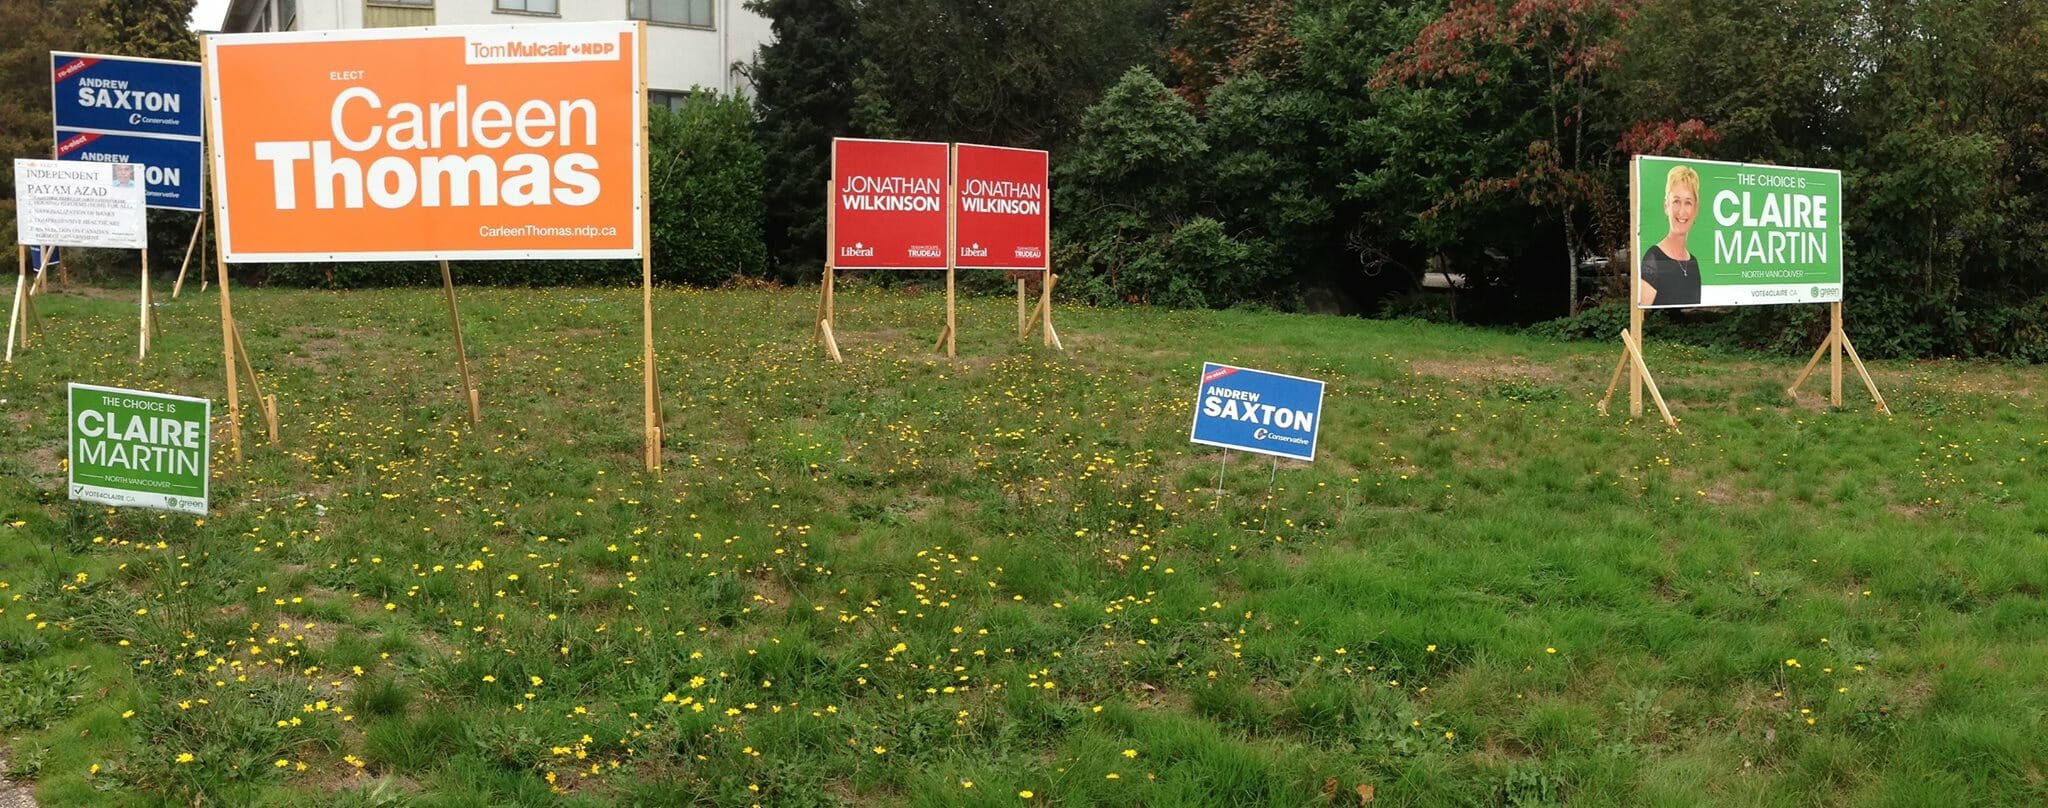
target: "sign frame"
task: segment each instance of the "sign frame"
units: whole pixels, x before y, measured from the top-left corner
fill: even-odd
[[[1190,431],[1190,443],[1269,456],[1277,458],[1313,462],[1323,420],[1327,388],[1325,381],[1294,375],[1205,361],[1198,383]],[[1204,419],[1202,396],[1212,383],[1226,377],[1245,373],[1315,386],[1315,397],[1312,428],[1308,432],[1308,446],[1305,452],[1295,452],[1250,442],[1233,443],[1221,438],[1203,438],[1204,421],[1216,418]]]
[[[147,250],[147,205],[141,165],[133,163],[107,163],[17,158],[13,162],[17,176],[16,195],[16,243],[26,246],[32,244],[49,246]],[[25,211],[42,208],[40,204],[29,204],[30,200],[39,200],[51,197],[24,194],[18,178],[23,169],[64,170],[89,169],[109,175],[108,183],[118,183],[121,167],[126,167],[130,176],[127,185],[112,184],[112,188],[133,188],[133,194],[121,194],[122,198],[132,196],[133,228],[125,228],[123,232],[102,237],[60,238],[35,237],[41,235],[59,235],[30,233],[25,230],[31,226],[31,218]]]
[[[646,162],[649,143],[645,72],[647,38],[641,21],[567,21],[561,22],[431,26],[224,34],[204,36],[204,92],[210,133],[208,158],[211,165],[217,239],[226,263],[477,260],[533,259],[556,260],[645,259],[649,246]],[[566,29],[583,29],[581,36],[595,36],[598,32],[630,37],[633,53],[619,54],[618,61],[631,65],[625,85],[606,91],[632,97],[631,154],[614,155],[632,176],[630,190],[618,193],[631,202],[630,218],[622,208],[617,227],[631,229],[629,246],[594,248],[436,248],[377,250],[321,249],[271,250],[237,249],[233,243],[231,201],[226,194],[235,174],[228,166],[229,130],[223,124],[221,52],[225,49],[318,43],[453,39],[465,42],[469,37],[529,33],[575,36],[579,33]],[[416,203],[386,210],[395,213],[423,208]],[[480,208],[472,218],[483,223],[493,215]]]
[[[840,269],[904,271],[937,271],[952,268],[953,250],[948,242],[953,226],[951,219],[953,190],[952,145],[944,142],[916,141],[889,139],[834,137],[831,146],[831,184],[828,196],[828,213],[835,222],[827,246],[827,261]],[[917,257],[926,263],[888,264],[885,256],[876,254],[873,261],[864,260],[869,256],[853,255],[849,250],[875,252],[880,246],[867,246],[864,239],[848,246],[838,242],[846,236],[847,219],[843,201],[845,195],[840,160],[841,143],[852,144],[884,144],[936,151],[942,173],[938,198],[939,210],[930,212],[914,211],[920,218],[929,216],[939,221],[919,224],[939,231],[929,234],[941,240],[934,255]],[[848,264],[847,258],[864,259]],[[907,245],[906,249],[921,245]]]
[[[1840,302],[1845,296],[1847,263],[1844,251],[1844,189],[1841,170],[1644,155],[1633,155],[1630,165],[1632,227],[1630,233],[1631,306],[1644,309],[1672,309]],[[1726,274],[1725,270],[1700,269],[1696,280],[1702,290],[1736,290],[1708,301],[1702,293],[1695,302],[1643,304],[1644,265],[1645,251],[1661,245],[1647,244],[1645,212],[1640,206],[1647,201],[1652,178],[1649,172],[1668,168],[1700,166],[1737,173],[1746,168],[1757,173],[1742,176],[1754,178],[1768,175],[1802,182],[1799,187],[1759,185],[1747,188],[1737,183],[1745,198],[1751,190],[1765,195],[1767,212],[1776,213],[1771,194],[1803,189],[1806,176],[1830,177],[1833,194],[1820,196],[1836,203],[1831,211],[1822,206],[1821,214],[1830,223],[1822,228],[1794,228],[1788,225],[1750,230],[1759,240],[1754,246],[1760,257],[1763,253],[1762,234],[1777,236],[1789,230],[1818,230],[1833,241],[1831,245],[1822,242],[1821,250],[1831,250],[1836,278],[1831,281],[1796,280],[1782,283],[1706,283],[1708,274]],[[1694,232],[1705,229],[1709,238],[1718,241],[1720,232],[1730,227],[1718,221],[1719,197],[1709,200],[1707,179],[1694,169],[1693,175],[1701,187],[1695,189],[1695,215],[1689,227]],[[1777,264],[1762,264],[1755,271],[1789,272]],[[1811,287],[1810,297],[1795,296],[1801,287]],[[1725,183],[1712,184],[1724,194],[1733,190]],[[1662,190],[1669,180],[1655,177],[1654,185]],[[1741,230],[1737,229],[1732,241],[1741,249]],[[1700,250],[1694,250],[1690,260],[1697,269]],[[1719,244],[1699,245],[1711,252],[1719,252]],[[1791,219],[1795,212],[1787,210],[1778,218]],[[1741,288],[1750,290],[1748,297],[1738,293]]]
[[[960,269],[988,269],[1014,271],[1047,271],[1050,267],[1050,244],[1046,237],[1049,232],[1051,215],[1050,154],[1045,150],[955,142],[952,146],[955,156],[954,192],[949,200],[958,211],[953,239],[956,264]],[[996,260],[994,238],[986,256],[969,256],[961,245],[964,240],[972,244],[980,241],[963,238],[960,231],[964,229],[960,220],[974,217],[1016,215],[999,213],[969,213],[963,204],[966,184],[959,163],[969,150],[985,150],[991,152],[1009,152],[1035,156],[1044,163],[1044,172],[1038,179],[1040,211],[1030,215],[1031,243],[1008,244],[1012,252],[1009,262]],[[1039,256],[1035,259],[1017,259],[1014,250],[1036,246]]]
[[[210,507],[212,400],[173,394],[71,382],[67,387],[67,475],[66,486],[72,500],[83,500],[116,507],[140,507],[206,516]],[[201,445],[198,449],[200,463],[197,473],[199,492],[196,510],[191,507],[190,497],[79,482],[78,475],[80,465],[76,457],[79,437],[76,433],[78,425],[77,396],[81,391],[167,400],[199,405],[202,409]]]
[[[177,186],[176,203],[157,204],[150,201],[147,188],[145,192],[146,207],[197,213],[204,210],[205,167],[207,156],[204,142],[207,123],[204,110],[204,77],[200,62],[69,51],[49,51],[52,98],[53,159],[66,160],[62,146],[70,137],[89,136],[93,139],[121,138],[143,143],[168,143],[187,144],[191,151],[189,158],[180,162],[195,170],[192,179]],[[180,111],[198,124],[188,133],[162,131],[162,127],[150,127],[131,121],[132,129],[113,126],[87,126],[88,121],[67,122],[57,89],[63,80],[57,76],[59,58],[88,59],[98,62],[189,68],[193,75],[190,99],[196,108],[190,112]],[[154,165],[147,161],[133,160],[145,166]],[[67,160],[73,162],[89,162],[82,160]]]

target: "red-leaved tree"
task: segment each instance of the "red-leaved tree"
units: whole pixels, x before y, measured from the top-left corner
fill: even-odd
[[[1467,177],[1455,192],[1438,202],[1439,209],[1501,194],[1520,195],[1529,205],[1553,209],[1559,216],[1568,261],[1570,309],[1576,313],[1581,303],[1579,266],[1588,249],[1588,217],[1596,244],[1618,246],[1614,212],[1621,208],[1611,185],[1616,125],[1612,122],[1611,97],[1601,78],[1617,64],[1623,50],[1617,35],[1647,0],[1454,0],[1449,10],[1383,63],[1371,86],[1376,90],[1458,83],[1476,87],[1506,83],[1513,91],[1490,96],[1532,102],[1534,115],[1524,115],[1527,143],[1511,174]]]

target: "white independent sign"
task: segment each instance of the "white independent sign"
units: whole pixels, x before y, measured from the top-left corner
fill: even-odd
[[[18,159],[14,161],[18,244],[137,249],[146,248],[145,190],[140,165],[129,163],[101,163]]]

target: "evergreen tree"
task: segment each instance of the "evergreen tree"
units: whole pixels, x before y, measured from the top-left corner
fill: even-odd
[[[79,32],[79,22],[92,5],[92,0],[11,0],[0,4],[0,27],[9,33],[0,43],[0,149],[7,158],[50,158],[53,144],[49,50],[79,50],[86,46]],[[14,197],[12,168],[0,172],[0,226],[11,235],[14,231]]]
[[[86,49],[91,52],[115,55],[193,61],[199,60],[199,41],[188,25],[197,0],[99,0],[86,15],[82,23],[86,36]]]
[[[830,178],[830,143],[834,136],[854,136],[855,79],[861,61],[856,16],[845,0],[748,0],[746,8],[770,20],[776,40],[759,51],[750,73],[756,89],[756,129],[763,148],[765,165],[766,234],[772,257],[786,280],[817,270],[824,254],[825,188]]]

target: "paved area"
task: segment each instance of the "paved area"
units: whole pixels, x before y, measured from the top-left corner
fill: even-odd
[[[5,779],[0,779],[0,808],[37,808],[37,804],[33,798],[33,786],[26,784],[21,784]],[[4,744],[0,744],[0,773],[6,772],[9,767]]]

